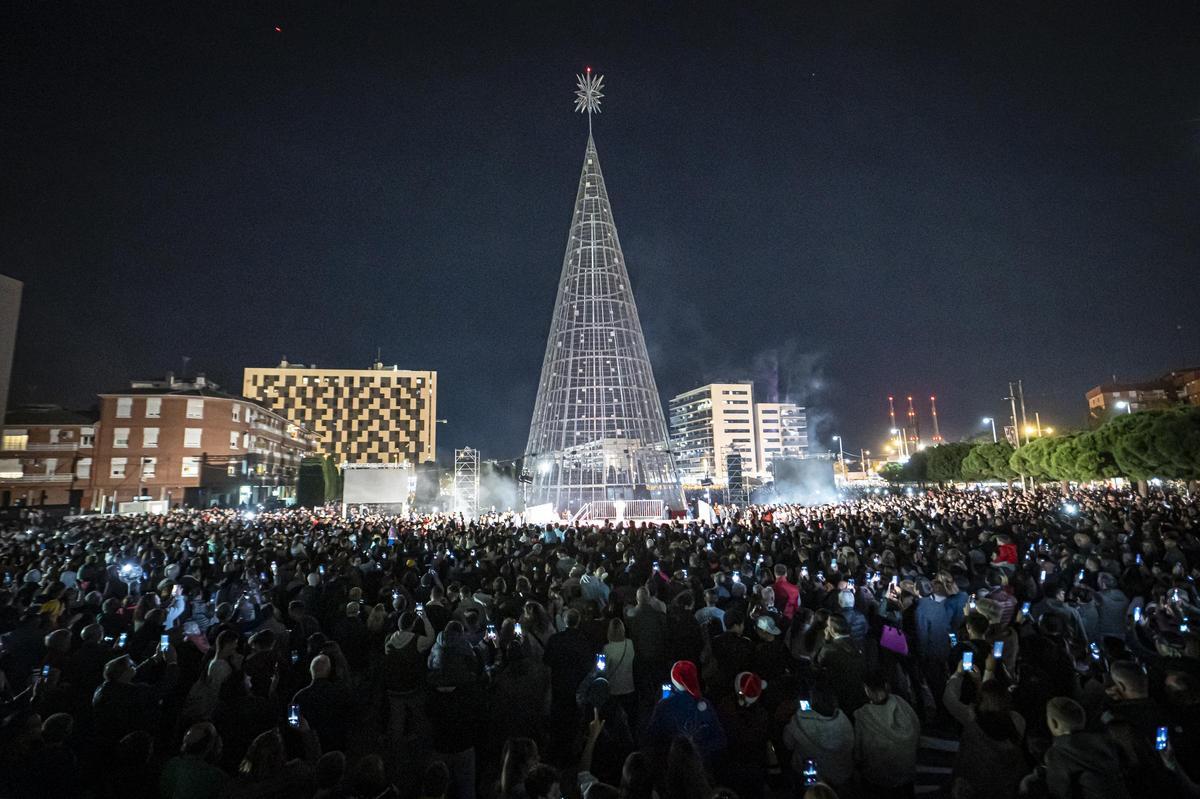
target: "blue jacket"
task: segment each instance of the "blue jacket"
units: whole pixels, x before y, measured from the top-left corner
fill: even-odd
[[[726,747],[726,737],[713,704],[708,700],[697,700],[686,692],[674,690],[668,698],[661,701],[656,705],[646,731],[646,743],[651,749],[660,750],[664,754],[668,751],[672,740],[678,735],[689,737],[703,758],[710,763],[714,756]]]
[[[950,648],[948,637],[950,631],[943,607],[932,597],[922,597],[917,604],[915,612],[915,621],[920,653],[923,658],[944,660],[948,655]]]

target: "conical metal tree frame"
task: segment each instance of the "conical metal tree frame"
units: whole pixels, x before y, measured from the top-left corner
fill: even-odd
[[[556,511],[577,511],[587,502],[640,499],[663,500],[669,508],[682,509],[683,498],[663,413],[594,141],[590,131],[526,451],[525,468],[532,480],[527,505],[552,504]]]

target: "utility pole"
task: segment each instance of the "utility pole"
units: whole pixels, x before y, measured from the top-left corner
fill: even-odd
[[[1029,427],[1027,421],[1024,396],[1023,391],[1023,380],[1017,380],[1021,411],[1021,417],[1022,429],[1025,435],[1025,443],[1029,444]]]
[[[1016,399],[1011,380],[1008,385],[1009,390],[1009,394],[1008,398],[1010,402],[1014,434],[1014,448],[1019,449],[1021,445],[1016,408]],[[1025,490],[1025,478],[1023,474],[1019,474],[1021,480],[1022,490]]]

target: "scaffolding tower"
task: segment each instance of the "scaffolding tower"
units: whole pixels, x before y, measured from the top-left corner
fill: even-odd
[[[454,492],[453,511],[467,518],[475,518],[478,511],[479,479],[479,455],[478,450],[468,447],[454,450]]]

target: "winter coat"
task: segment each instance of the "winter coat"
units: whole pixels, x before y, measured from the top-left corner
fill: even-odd
[[[1081,732],[1055,737],[1045,756],[1046,782],[1050,795],[1056,799],[1128,799],[1129,795],[1121,774],[1120,757],[1116,745],[1100,734]]]
[[[854,754],[862,777],[872,785],[890,787],[905,785],[915,780],[917,750],[921,733],[920,720],[912,707],[900,697],[890,696],[883,704],[866,704],[854,712],[855,747]]]
[[[798,710],[785,727],[783,733],[784,742],[792,752],[792,767],[796,774],[803,774],[807,760],[813,760],[821,779],[837,786],[844,786],[850,781],[854,771],[855,732],[848,717],[839,709],[830,717],[825,717],[813,711]]]
[[[1096,592],[1096,604],[1099,617],[1098,622],[1098,632],[1100,637],[1112,637],[1124,639],[1125,633],[1126,614],[1129,604],[1129,599],[1120,589],[1114,588]]]

